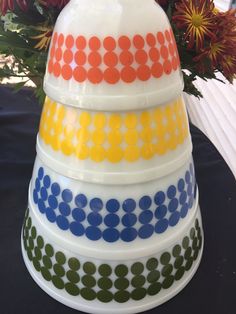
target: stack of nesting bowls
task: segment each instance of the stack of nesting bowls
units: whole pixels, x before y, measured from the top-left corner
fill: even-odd
[[[37,143],[37,155],[29,191],[29,202],[22,233],[22,249],[25,263],[30,273],[39,286],[55,299],[73,308],[90,313],[137,313],[154,307],[166,301],[175,295],[190,281],[200,262],[203,245],[203,236],[193,162],[191,154],[192,148],[185,105],[182,96],[183,85],[179,59],[175,41],[168,19],[160,7],[152,0],[71,0],[61,13],[55,27],[50,48],[44,85],[47,96],[44,106]]]

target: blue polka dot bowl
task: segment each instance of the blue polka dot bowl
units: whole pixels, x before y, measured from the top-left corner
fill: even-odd
[[[54,229],[49,228],[39,220],[35,211],[31,209],[27,211],[22,232],[22,250],[25,263],[31,275],[38,285],[52,297],[66,305],[84,312],[105,314],[136,313],[147,310],[167,301],[178,293],[189,282],[196,271],[200,262],[203,246],[203,234],[199,207],[194,214],[185,224],[178,228],[174,228],[170,236],[163,241],[155,241],[155,246],[151,248],[146,245],[141,253],[135,246],[130,245],[129,251],[122,250],[122,244],[119,251],[112,247],[107,252],[100,249],[95,252],[82,250],[79,246],[68,242],[67,237],[61,238],[56,234]]]
[[[35,214],[42,223],[63,239],[65,238],[71,243],[79,242],[82,248],[95,247],[99,244],[100,248],[105,250],[111,247],[129,250],[131,243],[141,250],[145,246],[153,245],[153,241],[161,241],[171,236],[176,229],[182,227],[195,213],[197,209],[198,197],[192,158],[183,166],[171,174],[151,181],[136,184],[110,185],[83,182],[62,176],[49,168],[37,157],[33,173],[29,194],[29,204]]]

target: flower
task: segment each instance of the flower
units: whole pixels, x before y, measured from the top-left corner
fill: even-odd
[[[43,5],[48,7],[51,6],[61,8],[62,8],[71,0],[38,0],[39,3]]]
[[[53,31],[53,29],[54,28],[45,26],[43,27],[38,27],[37,30],[41,32],[39,35],[33,36],[30,38],[40,41],[34,47],[35,49],[42,50],[48,50],[50,43]]]
[[[181,0],[176,5],[176,12],[174,16],[173,15],[173,20],[178,28],[183,28],[185,31],[185,38],[188,42],[187,49],[192,49],[196,43],[196,50],[199,51],[203,47],[205,38],[207,37],[212,38],[215,36],[213,32],[216,26],[215,23],[214,5],[213,0]]]
[[[14,0],[0,0],[1,9],[2,15],[5,15],[8,10],[13,11],[14,9]],[[16,0],[16,2],[20,8],[24,11],[26,11],[28,7],[28,1],[26,0]]]

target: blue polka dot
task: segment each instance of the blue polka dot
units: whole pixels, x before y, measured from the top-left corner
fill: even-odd
[[[51,186],[51,191],[54,196],[58,196],[60,193],[60,187],[58,183],[53,183]]]
[[[73,208],[72,214],[73,218],[78,222],[81,222],[85,220],[86,216],[84,210],[80,208],[75,208],[74,210]]]
[[[103,208],[103,204],[102,200],[98,198],[95,198],[90,201],[90,206],[91,210],[95,211],[93,212],[98,212]]]
[[[71,210],[70,206],[66,203],[65,202],[61,202],[59,205],[59,208],[60,212],[63,216],[67,216],[70,215],[71,211]]]
[[[46,175],[43,180],[43,185],[44,183],[45,188],[49,188],[51,183],[50,177],[47,175]]]
[[[136,229],[134,228],[126,228],[124,229],[123,229],[120,236],[122,240],[126,242],[130,242],[134,240],[135,240],[136,236],[137,238],[138,233]]]
[[[88,201],[87,200],[86,196],[83,194],[78,194],[75,198],[75,204],[79,207],[77,208],[82,208],[86,207]]]
[[[168,208],[169,212],[173,212],[177,210],[179,203],[177,198],[173,198],[169,203]]]
[[[143,225],[139,230],[138,233],[139,237],[143,239],[147,239],[147,238],[151,237],[154,231],[154,229],[153,225],[149,224],[145,224],[147,225]]]
[[[193,177],[194,173],[194,168],[192,162],[190,165],[190,173]]]
[[[36,190],[37,189],[34,189],[33,194],[33,199],[35,204],[39,203],[38,202],[38,194]]]
[[[129,214],[125,214],[122,218],[122,224],[126,227],[132,227],[137,221],[137,217],[136,215],[132,213],[127,213]]]
[[[54,195],[50,195],[48,199],[48,203],[49,205],[52,209],[56,209],[58,207],[58,203],[57,199]]]
[[[184,192],[181,192],[179,200],[180,204],[182,205],[186,202],[187,198],[187,194],[186,191],[182,191]]]
[[[56,218],[56,222],[59,228],[63,230],[68,230],[69,228],[69,222],[67,218],[61,215],[60,215]]]
[[[187,189],[187,193],[190,197],[191,196],[193,192],[193,188],[192,183],[189,183]]]
[[[56,220],[56,215],[54,211],[49,207],[47,207],[46,210],[46,216],[48,220],[52,223],[54,223]]]
[[[180,217],[180,213],[177,211],[175,212],[170,216],[169,221],[169,225],[173,227],[174,226],[178,224]]]
[[[155,232],[159,234],[164,233],[168,227],[168,220],[166,219],[162,219],[158,221],[155,226]]]
[[[41,213],[45,213],[46,207],[44,201],[41,199],[39,199],[38,202],[38,206],[39,210]]]
[[[41,180],[43,178],[44,174],[44,170],[41,166],[38,171],[38,178]]]
[[[186,183],[189,183],[190,181],[190,172],[188,171],[186,171],[185,178]]]
[[[86,235],[88,239],[95,241],[95,240],[99,240],[101,238],[102,234],[101,230],[99,228],[91,226],[87,227],[89,228],[86,228]]]
[[[183,191],[185,187],[185,183],[183,179],[181,178],[178,182],[178,189],[181,193]]]
[[[70,225],[70,230],[72,233],[73,234],[77,236],[81,236],[83,235],[85,231],[83,225],[80,223],[76,222],[72,222]]]
[[[193,196],[192,196],[190,197],[189,198],[188,205],[189,209],[192,208],[194,200]]]
[[[194,189],[194,198],[196,198],[197,192],[197,184],[195,184]]]
[[[40,190],[40,182],[38,178],[36,178],[35,183],[35,188],[38,193]]]
[[[101,224],[102,222],[102,217],[99,213],[95,212],[90,213],[87,217],[87,219],[90,225],[95,226],[97,226]]]
[[[167,193],[167,195],[169,199],[171,199],[175,197],[176,193],[176,187],[173,185],[172,185],[168,188]]]
[[[111,243],[116,241],[118,240],[120,235],[118,230],[113,228],[108,228],[103,231],[103,239],[106,241]]]
[[[73,196],[71,191],[68,189],[64,189],[66,190],[63,190],[62,194],[62,198],[64,202],[68,203],[72,201]]]
[[[181,218],[185,218],[188,212],[188,205],[186,202],[182,207],[180,213]]]
[[[154,198],[154,200],[157,206],[158,205],[162,205],[164,203],[165,199],[165,193],[161,191],[160,191],[158,192],[157,192]]]
[[[42,187],[40,191],[40,193],[42,200],[46,201],[48,197],[48,195],[47,191],[45,187]]]
[[[125,212],[133,212],[136,207],[136,202],[132,199],[127,199],[123,202],[122,207]]]
[[[166,216],[167,212],[167,207],[164,205],[160,205],[162,206],[158,206],[155,212],[155,217],[158,219],[162,219]]]
[[[144,210],[149,209],[151,205],[152,201],[150,197],[148,196],[144,196],[140,199],[139,203],[139,207]]]
[[[110,213],[114,213],[118,211],[120,207],[120,206],[119,202],[115,199],[111,199],[109,200],[108,200],[106,204],[106,208]]]
[[[143,224],[147,224],[148,223],[152,220],[153,216],[153,212],[149,210],[146,210],[142,212],[139,216],[139,222]]]
[[[106,226],[111,227],[115,227],[119,224],[120,220],[119,216],[115,214],[109,214],[105,216],[104,222]]]

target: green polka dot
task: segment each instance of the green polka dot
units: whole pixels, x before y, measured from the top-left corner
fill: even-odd
[[[72,283],[66,283],[65,285],[65,289],[70,295],[74,296],[78,296],[80,292],[79,288],[74,284]]]
[[[40,249],[38,248],[40,247],[35,247],[34,250],[35,257],[39,260],[43,259],[42,258],[42,254]]]
[[[112,280],[108,279],[110,278],[102,277],[104,278],[101,278],[98,280],[98,284],[99,288],[106,290],[109,290],[112,286],[113,285]]]
[[[174,276],[169,276],[165,278],[162,284],[163,289],[167,289],[171,287],[174,281]]]
[[[129,280],[126,278],[121,277],[121,278],[116,279],[114,283],[114,286],[119,290],[126,290],[124,289],[128,288],[129,284]]]
[[[83,288],[80,292],[82,297],[87,300],[91,301],[95,299],[96,298],[96,294],[94,290],[87,288]]]
[[[65,271],[63,267],[64,266],[58,265],[60,264],[55,264],[53,267],[53,269],[56,275],[60,277],[63,277],[65,275]]]
[[[143,299],[146,295],[146,289],[142,288],[138,288],[134,290],[133,290],[131,294],[131,298],[134,300],[139,300]]]
[[[32,260],[33,260],[33,264],[35,269],[39,272],[41,269],[40,263],[39,263],[38,259],[34,257]]]
[[[182,245],[184,249],[187,249],[189,245],[189,237],[186,236],[186,238],[185,236],[182,242]]]
[[[131,272],[136,275],[138,275],[142,274],[142,273],[144,269],[144,267],[142,263],[138,262],[136,263],[134,263],[131,268]]]
[[[44,255],[42,261],[43,259],[43,263],[44,265],[47,269],[51,269],[52,267],[52,262],[50,258],[46,255]]]
[[[162,273],[163,277],[167,277],[168,276],[172,273],[173,269],[173,266],[171,264],[167,264],[169,265],[164,266],[162,270]]]
[[[57,252],[55,256],[56,260],[58,263],[58,264],[62,265],[66,262],[66,258],[64,254],[65,253],[60,252]]]
[[[167,265],[170,261],[171,257],[170,253],[166,252],[162,254],[160,260],[161,264],[163,265]]]
[[[27,227],[30,229],[32,225],[32,220],[30,216],[27,220]]]
[[[64,284],[63,280],[59,277],[57,276],[53,276],[52,279],[52,281],[55,287],[59,289],[63,289],[64,288]]]
[[[139,276],[135,276],[131,281],[132,286],[136,288],[141,287],[144,285],[146,280],[144,276],[140,275]]]
[[[25,229],[24,232],[25,237],[24,235],[25,239],[28,239],[29,237],[29,233],[28,229]]]
[[[94,279],[95,278],[89,275],[86,275],[82,277],[82,282],[84,285],[85,286],[89,288],[94,287],[96,284],[96,280]]]
[[[112,268],[108,265],[107,264],[103,264],[99,266],[98,270],[100,275],[103,276],[110,276],[112,272]]]
[[[31,230],[31,235],[33,239],[35,239],[37,235],[36,228],[33,226]]]
[[[190,247],[189,246],[185,252],[184,257],[185,259],[189,259],[191,256],[192,252],[192,248]]]
[[[74,284],[79,282],[80,278],[79,274],[77,272],[70,270],[68,271],[67,271],[66,275],[68,279],[71,283],[75,283]]]
[[[29,260],[32,261],[33,259],[33,255],[31,250],[27,249],[27,255]]]
[[[115,301],[119,303],[124,303],[128,301],[130,297],[130,293],[129,292],[125,290],[121,290],[121,291],[116,292],[114,296]]]
[[[180,267],[177,271],[175,275],[175,279],[176,281],[180,280],[183,276],[185,272],[185,268],[184,267]]]
[[[193,263],[193,259],[191,256],[187,261],[185,265],[185,270],[187,271],[191,269]]]
[[[160,277],[160,272],[156,270],[152,271],[148,274],[147,279],[148,282],[151,283],[158,281]]]
[[[33,237],[29,237],[29,247],[32,251],[34,248],[34,242],[32,238]]]
[[[98,300],[104,303],[107,303],[112,301],[113,297],[112,293],[108,291],[104,290],[102,290],[98,292],[97,295]]]
[[[197,218],[195,222],[195,227],[198,228],[199,226],[199,222]]]
[[[76,271],[80,268],[80,263],[78,259],[73,257],[68,260],[68,264],[71,270]]]
[[[49,244],[46,244],[45,249],[46,254],[50,257],[52,257],[54,255],[54,251],[53,247]]]
[[[196,250],[198,246],[198,239],[195,237],[193,240],[192,247],[195,251]]]
[[[151,271],[156,269],[158,265],[158,260],[156,258],[152,258],[148,260],[146,264],[147,269]]]
[[[91,275],[95,273],[96,272],[96,268],[94,264],[90,262],[86,262],[85,264],[84,262],[83,269],[86,274],[91,274]]]
[[[160,283],[158,282],[156,282],[152,284],[148,287],[147,293],[151,296],[153,296],[159,293],[162,287]]]
[[[174,267],[177,269],[179,269],[183,264],[184,260],[183,256],[178,256],[180,257],[177,257],[174,263]]]
[[[40,236],[38,236],[37,239],[37,244],[40,249],[42,249],[44,246],[44,241],[42,237]]]
[[[174,257],[178,257],[180,255],[181,251],[181,246],[180,245],[176,245],[176,247],[175,245],[172,251],[172,253]]]
[[[196,260],[198,258],[199,250],[200,249],[196,249],[194,250],[193,259]]]
[[[191,228],[190,233],[190,238],[193,239],[194,239],[195,235],[195,229],[193,228]]]
[[[128,269],[126,265],[119,265],[117,266],[116,266],[115,270],[115,274],[119,277],[125,277],[128,273]]]
[[[47,281],[51,281],[52,277],[48,269],[44,267],[42,267],[41,270],[42,275],[45,280]]]

